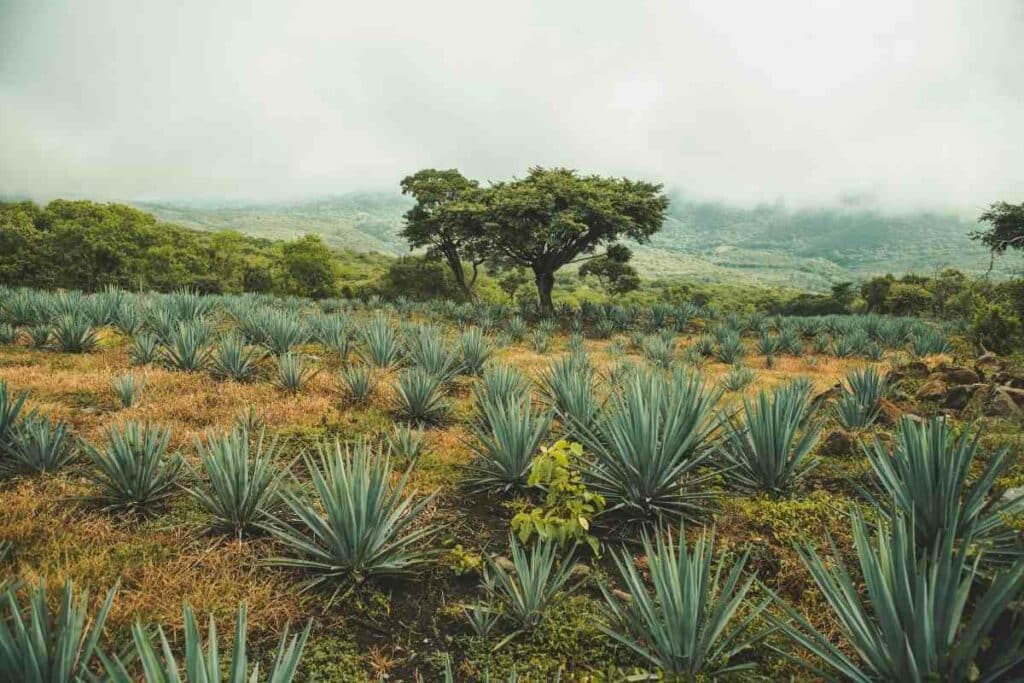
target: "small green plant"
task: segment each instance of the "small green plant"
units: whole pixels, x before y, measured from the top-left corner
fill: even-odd
[[[363,332],[363,339],[365,348],[363,355],[366,361],[378,367],[389,368],[398,364],[401,359],[401,345],[398,335],[387,316],[379,312],[366,326]]]
[[[129,352],[130,361],[134,365],[147,365],[157,360],[160,354],[160,343],[157,336],[146,332],[140,332],[133,337]]]
[[[471,445],[476,456],[468,467],[468,480],[473,490],[510,492],[524,489],[528,484],[531,463],[541,444],[549,434],[552,418],[550,413],[538,414],[533,412],[529,398],[521,401],[487,404],[482,405],[483,418],[474,428],[474,440]]]
[[[421,368],[413,367],[400,372],[396,383],[395,400],[395,407],[399,417],[408,421],[421,424],[434,424],[443,421],[450,409],[445,396],[445,385],[442,379]]]
[[[108,509],[147,514],[173,494],[184,462],[178,454],[166,456],[171,430],[129,421],[120,429],[113,427],[108,432],[109,443],[102,451],[86,443],[85,450],[97,471],[86,474],[98,487],[99,491],[93,498]]]
[[[49,325],[44,324],[40,325],[35,325],[31,326],[26,329],[26,334],[32,347],[36,349],[45,349],[49,344],[52,334],[52,330]]]
[[[14,344],[17,340],[19,335],[17,329],[9,323],[0,323],[0,345],[9,345]]]
[[[600,550],[600,542],[590,531],[592,521],[605,507],[604,497],[587,489],[576,463],[583,457],[583,447],[578,443],[561,440],[547,448],[542,447],[540,454],[535,457],[531,465],[528,485],[538,487],[544,491],[543,503],[516,514],[511,521],[511,528],[525,544],[535,535],[542,540],[551,540],[561,544],[568,542],[585,542],[596,555]]]
[[[117,376],[113,379],[112,384],[115,395],[122,408],[131,408],[137,403],[145,387],[146,383],[145,377],[136,375],[132,372],[128,372]]]
[[[536,328],[531,337],[531,346],[534,351],[540,355],[548,352],[550,345],[550,334],[546,331],[540,328]]]
[[[722,389],[726,391],[733,392],[741,391],[753,383],[757,376],[756,371],[741,364],[736,364],[720,379],[719,383]]]
[[[52,340],[54,348],[59,351],[67,353],[86,353],[94,351],[98,345],[99,340],[98,331],[87,318],[81,315],[62,314],[55,319],[52,329]]]
[[[16,396],[11,397],[6,380],[0,380],[0,456],[4,455],[13,432],[21,419],[28,418],[30,414],[23,414],[25,403],[28,397],[28,392],[22,392]]]
[[[457,544],[448,553],[446,562],[456,576],[461,576],[478,573],[483,568],[483,559],[482,555],[466,550],[461,544]]]
[[[74,453],[71,442],[70,431],[64,422],[45,419],[32,415],[17,424],[12,431],[7,450],[10,458],[0,460],[0,469],[37,474],[44,474],[58,470],[72,460]]]
[[[881,411],[881,402],[888,390],[888,379],[872,367],[868,367],[851,371],[846,377],[844,391],[836,400],[836,411],[840,421],[847,429],[865,428],[874,423]]]
[[[423,453],[425,444],[425,434],[422,428],[413,428],[406,425],[396,425],[388,436],[387,441],[391,452],[408,461],[415,461]]]
[[[462,372],[469,375],[476,376],[481,375],[488,360],[493,353],[493,348],[479,328],[474,327],[469,329],[460,336],[458,345],[460,350]]]
[[[343,368],[340,373],[341,384],[348,400],[357,405],[367,403],[373,395],[379,380],[372,370],[366,365],[354,365]]]
[[[208,364],[212,354],[210,346],[210,331],[207,325],[202,321],[178,324],[171,333],[164,351],[164,364],[170,369],[187,372],[202,371]]]
[[[221,336],[215,344],[211,362],[211,371],[214,376],[220,379],[227,379],[239,382],[246,382],[252,380],[256,375],[260,361],[264,358],[264,352],[256,347],[247,345],[243,337],[235,331]]]
[[[307,364],[303,356],[290,352],[284,352],[277,357],[277,373],[276,382],[279,387],[290,394],[295,395],[306,385],[311,378],[317,374],[318,369]]]

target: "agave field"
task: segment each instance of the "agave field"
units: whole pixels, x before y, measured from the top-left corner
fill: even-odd
[[[1024,427],[1016,401],[1024,382],[998,359],[967,360],[957,328],[933,321],[868,315],[801,318],[724,314],[690,305],[564,307],[544,318],[527,305],[281,299],[264,296],[52,292],[0,288],[0,681],[529,681],[714,680],[1001,681],[1024,677]]]

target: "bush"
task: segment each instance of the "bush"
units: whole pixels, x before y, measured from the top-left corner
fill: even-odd
[[[1000,304],[990,303],[984,305],[973,313],[970,325],[970,334],[973,341],[984,349],[1000,353],[1006,353],[1019,349],[1022,343],[1022,334],[1024,330],[1021,321],[1014,312]]]

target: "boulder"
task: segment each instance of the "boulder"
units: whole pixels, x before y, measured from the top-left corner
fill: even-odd
[[[968,404],[975,389],[975,385],[957,385],[949,388],[946,392],[943,398],[942,407],[953,410],[961,410]]]
[[[919,400],[937,400],[945,396],[947,389],[946,383],[940,379],[930,379],[919,388],[915,394],[915,398]]]
[[[941,372],[945,381],[950,384],[967,385],[980,383],[982,379],[978,372],[970,368],[959,366],[951,366],[943,369]]]
[[[1024,411],[1024,389],[1015,388],[1013,387],[1005,386],[995,388],[996,400],[1001,401],[1013,413]]]

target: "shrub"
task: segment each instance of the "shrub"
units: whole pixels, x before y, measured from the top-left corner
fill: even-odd
[[[730,420],[723,421],[727,437],[720,450],[725,466],[724,474],[733,484],[746,491],[761,491],[775,496],[788,492],[818,462],[810,454],[817,441],[819,431],[817,426],[805,428],[811,388],[805,383],[794,384],[770,392],[761,390],[754,399],[745,398],[743,402],[744,423],[740,425]]]
[[[251,444],[249,431],[237,430],[221,436],[208,434],[205,443],[197,439],[196,444],[200,466],[207,482],[187,490],[213,518],[212,528],[228,531],[239,538],[257,528],[268,520],[280,494],[282,479],[291,467],[276,471],[273,463],[279,454],[276,440],[264,445],[264,433],[260,433],[255,443]],[[188,466],[198,479],[200,472]]]
[[[413,523],[431,499],[427,496],[415,504],[412,496],[405,493],[411,470],[407,470],[395,485],[391,483],[390,458],[360,442],[350,450],[337,442],[318,446],[319,459],[305,458],[313,489],[312,499],[290,488],[283,489],[282,498],[298,521],[294,526],[278,518],[270,530],[293,556],[272,559],[273,564],[309,572],[312,576],[302,583],[303,590],[335,584],[334,597],[348,583],[376,576],[405,574],[421,564],[427,556],[414,547],[433,532],[433,528],[425,525],[412,528]]]
[[[85,444],[85,451],[98,471],[86,474],[100,489],[93,498],[106,508],[146,514],[151,512],[174,492],[179,475],[184,463],[177,453],[168,457],[166,453],[171,432],[149,424],[144,426],[137,422],[127,422],[120,431],[115,427],[108,431],[109,442],[104,450],[99,450],[89,444]]]
[[[680,527],[678,551],[670,534],[659,535],[654,543],[644,533],[643,546],[653,594],[637,568],[630,553],[624,550],[612,556],[630,600],[623,602],[605,586],[601,586],[607,606],[606,622],[601,628],[611,637],[633,650],[664,673],[691,681],[700,680],[699,676],[716,677],[749,669],[753,663],[737,661],[737,656],[765,635],[750,633],[751,622],[762,613],[770,601],[763,602],[736,624],[737,612],[755,580],[753,576],[743,580],[742,574],[749,557],[749,551],[742,553],[722,580],[722,573],[726,566],[726,553],[721,554],[713,571],[714,536],[703,533],[690,551],[687,546],[684,530]]]
[[[741,338],[738,333],[728,332],[719,339],[717,351],[717,358],[720,362],[728,364],[734,364],[740,361],[745,355],[745,348]]]
[[[528,485],[541,488],[544,492],[544,500],[542,504],[517,513],[511,521],[511,526],[522,542],[527,543],[534,534],[542,541],[548,540],[563,544],[569,541],[586,542],[596,555],[599,551],[599,540],[589,533],[592,519],[605,508],[605,498],[587,489],[577,466],[583,455],[582,445],[561,440],[549,448],[541,447],[541,453],[534,458],[531,464]]]

